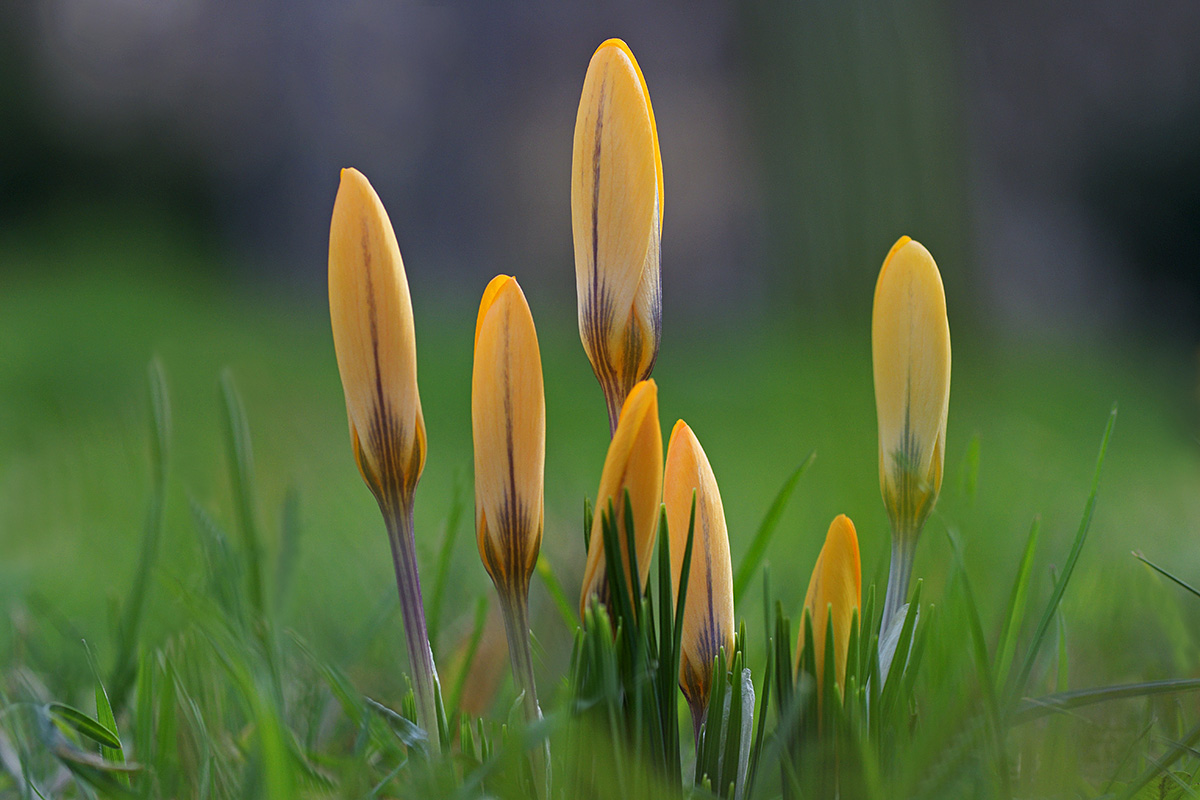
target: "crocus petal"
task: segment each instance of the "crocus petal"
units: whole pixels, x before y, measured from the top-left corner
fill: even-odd
[[[731,657],[735,625],[732,572],[725,515],[715,476],[705,453],[690,427],[681,420],[676,423],[669,440],[663,487],[663,497],[668,519],[673,586],[677,601],[694,495],[695,511],[692,560],[690,566],[681,637],[680,685],[695,715],[702,716],[707,705],[712,679],[713,662],[722,646]]]
[[[329,253],[329,293],[331,321],[336,355],[343,386],[355,456],[364,479],[381,503],[409,502],[425,460],[425,430],[417,386],[415,337],[411,302],[404,266],[391,223],[377,194],[364,176],[353,168],[343,170],[331,221]]]
[[[602,600],[607,599],[607,581],[601,522],[610,505],[614,511],[625,575],[629,586],[630,570],[624,509],[626,491],[628,491],[634,524],[633,532],[641,585],[645,586],[657,532],[657,517],[662,495],[663,457],[661,431],[658,416],[657,388],[653,379],[636,384],[624,403],[616,430],[609,447],[598,490],[581,595],[581,617],[585,614],[591,597],[598,594]]]

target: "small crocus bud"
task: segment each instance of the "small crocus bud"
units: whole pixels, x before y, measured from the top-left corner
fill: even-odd
[[[389,535],[413,678],[418,720],[435,750],[440,748],[437,721],[437,675],[427,635],[413,535],[413,495],[425,461],[426,435],[417,386],[415,337],[411,301],[404,268],[394,231],[381,201],[366,178],[355,169],[343,169],[332,215],[329,251],[329,303],[335,351],[345,395],[353,450],[360,472],[379,503]]]
[[[410,504],[412,495],[424,467],[426,436],[417,383],[413,314],[404,265],[388,215],[372,186],[357,169],[343,169],[331,221],[329,260],[329,300],[335,350],[345,395],[352,443],[361,474],[381,504],[396,505]]]
[[[477,540],[482,561],[499,594],[515,681],[520,688],[527,721],[540,719],[529,636],[528,589],[541,544],[544,518],[545,404],[540,352],[534,322],[524,294],[514,277],[499,275],[486,286],[477,317],[472,384],[472,424],[474,451]],[[535,773],[549,781],[548,745],[532,755]]]
[[[581,618],[585,614],[591,597],[596,594],[603,603],[609,599],[603,536],[603,521],[612,508],[627,585],[632,585],[627,538],[632,533],[639,571],[639,585],[645,586],[657,532],[657,518],[662,496],[663,460],[661,432],[658,416],[657,388],[653,379],[637,383],[626,399],[604,463],[589,540],[588,554],[581,594]],[[635,530],[626,530],[625,500],[627,492]]]
[[[823,697],[826,635],[829,622],[832,618],[832,641],[834,648],[835,678],[840,692],[844,690],[844,682],[851,624],[856,613],[860,613],[861,599],[861,572],[858,542],[854,525],[846,515],[839,515],[832,523],[810,579],[804,606],[811,616],[814,640],[814,650],[818,698]],[[798,662],[807,643],[805,629],[802,623],[796,658]]]
[[[623,402],[635,383],[649,377],[658,353],[661,330],[660,250],[663,202],[663,173],[653,109],[641,70],[625,42],[610,38],[595,51],[586,73],[574,134],[571,195],[580,336],[605,395],[610,419],[610,432],[615,431]]]
[[[472,386],[472,424],[474,448],[477,538],[481,559],[499,592],[513,596],[526,596],[542,539],[545,436],[545,403],[539,347],[533,319],[522,290],[515,279],[501,275],[492,280],[484,294],[477,321]]]
[[[693,550],[690,565],[681,636],[680,686],[690,706],[696,731],[704,720],[712,681],[714,661],[721,647],[732,657],[735,625],[732,572],[726,523],[722,502],[714,474],[704,451],[690,427],[680,419],[672,430],[667,453],[663,489],[663,500],[667,514],[674,592],[678,594],[694,498]]]
[[[874,380],[878,421],[880,485],[892,529],[892,561],[882,622],[885,628],[905,601],[917,536],[935,504],[941,486],[950,383],[951,351],[943,283],[934,259],[922,245],[904,235],[893,245],[880,271],[874,297],[872,329]]]

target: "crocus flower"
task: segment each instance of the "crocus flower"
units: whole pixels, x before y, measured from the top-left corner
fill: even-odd
[[[818,698],[823,697],[826,637],[830,619],[832,619],[832,641],[834,648],[835,678],[839,691],[843,691],[851,623],[856,612],[860,612],[861,600],[861,572],[858,542],[853,522],[844,515],[839,515],[832,522],[812,573],[805,600],[805,608],[811,616],[814,639],[814,650]],[[807,643],[805,628],[802,623],[796,657],[797,663]]]
[[[650,377],[659,347],[661,327],[660,249],[663,203],[662,166],[653,110],[642,72],[625,42],[610,38],[595,51],[586,73],[574,134],[571,193],[579,323],[582,342],[605,395],[610,421],[610,432],[615,432],[623,402],[635,383]]]
[[[694,499],[693,553],[690,565],[681,636],[680,686],[691,709],[696,732],[705,718],[713,676],[714,660],[722,646],[731,658],[735,626],[732,571],[726,522],[721,498],[714,474],[704,451],[690,427],[680,419],[672,431],[668,447],[663,487],[663,500],[667,514],[673,583],[677,599]]]
[[[343,169],[332,215],[329,250],[329,303],[335,351],[346,400],[352,446],[360,472],[380,506],[389,535],[413,673],[419,723],[425,729],[434,748],[439,746],[436,709],[437,674],[428,640],[417,567],[412,523],[413,495],[425,461],[426,436],[417,384],[413,315],[404,266],[391,223],[381,201],[366,178],[355,169]]]
[[[526,595],[542,539],[545,436],[545,406],[540,354],[535,327],[524,295],[515,278],[499,276],[489,283],[480,306],[476,331],[472,391],[472,427],[474,440],[477,538],[483,564],[502,595]]]
[[[639,584],[645,586],[657,532],[657,518],[662,496],[663,460],[661,432],[658,416],[657,388],[653,379],[637,383],[626,399],[604,463],[589,540],[589,545],[581,596],[581,617],[585,614],[591,597],[596,594],[603,603],[608,601],[608,590],[602,524],[611,506],[613,511],[627,586],[631,585],[627,538],[632,535],[639,568]],[[625,499],[628,492],[634,527],[633,531],[626,530]],[[639,600],[631,597],[636,608]]]
[[[486,286],[477,317],[472,385],[472,425],[474,448],[477,541],[482,561],[498,592],[506,630],[514,677],[521,690],[526,720],[540,720],[529,635],[528,590],[542,540],[544,513],[545,402],[539,346],[531,311],[516,279],[500,274]],[[531,753],[536,774],[543,775],[549,785],[548,741],[538,753]]]
[[[950,383],[951,350],[944,292],[940,273],[930,253],[920,244],[904,235],[893,246],[882,266],[875,290],[872,329],[874,380],[878,420],[880,485],[892,530],[892,559],[882,623],[886,627],[906,600],[917,537],[935,504],[941,486]]]

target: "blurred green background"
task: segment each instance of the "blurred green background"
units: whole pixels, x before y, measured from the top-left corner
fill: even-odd
[[[1200,456],[1197,389],[1200,66],[1196,4],[1164,1],[1162,14],[1137,13],[1134,2],[1049,10],[1031,2],[702,4],[699,11],[514,12],[495,2],[470,8],[264,3],[19,1],[0,10],[0,600],[6,610],[0,653],[16,662],[29,648],[58,652],[64,675],[86,669],[77,636],[111,649],[110,608],[132,579],[150,484],[145,364],[159,356],[169,379],[174,427],[166,538],[151,592],[151,635],[166,636],[179,617],[177,594],[201,579],[191,502],[235,527],[218,404],[217,376],[229,366],[246,403],[255,449],[261,523],[276,548],[284,493],[298,491],[302,528],[295,590],[280,613],[323,656],[343,663],[368,692],[393,685],[403,647],[387,545],[377,511],[353,464],[323,290],[329,212],[342,165],[364,169],[394,221],[412,285],[429,453],[417,500],[418,551],[429,574],[456,494],[466,506],[436,651],[442,661],[465,635],[476,599],[493,591],[473,549],[469,372],[476,303],[489,277],[503,270],[522,281],[540,331],[547,391],[547,502],[544,550],[573,602],[582,570],[581,503],[595,491],[608,437],[603,402],[576,333],[568,198],[571,133],[584,72],[594,46],[613,34],[626,39],[641,63],[655,104],[665,165],[664,336],[657,368],[664,431],[684,417],[704,444],[722,489],[735,565],[784,478],[813,450],[817,452],[768,551],[775,589],[789,610],[799,605],[829,520],[846,512],[859,527],[865,578],[884,580],[889,538],[878,492],[869,321],[874,276],[892,241],[905,232],[930,247],[944,275],[955,351],[944,491],[916,561],[935,603],[950,559],[945,528],[958,528],[988,623],[1000,616],[1030,523],[1040,513],[1044,531],[1034,575],[1041,598],[1078,525],[1109,407],[1120,406],[1090,542],[1066,601],[1074,685],[1197,674],[1199,609],[1129,556],[1134,548],[1193,582],[1200,579]],[[545,675],[562,675],[571,638],[535,578],[533,623]],[[757,632],[761,611],[757,579],[739,610]]]

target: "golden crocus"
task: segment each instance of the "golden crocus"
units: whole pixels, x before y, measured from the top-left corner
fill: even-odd
[[[379,198],[366,178],[356,168],[343,169],[331,221],[329,259],[329,297],[334,346],[345,395],[354,454],[363,478],[381,504],[408,503],[424,468],[426,436],[417,383],[415,338],[412,308],[405,270],[392,225]]]
[[[663,487],[663,500],[667,514],[674,593],[678,594],[694,498],[695,506],[692,559],[690,565],[681,636],[680,685],[692,711],[694,727],[698,729],[705,716],[713,674],[714,661],[721,647],[732,657],[735,626],[732,571],[726,522],[718,486],[707,456],[690,427],[680,419],[672,431],[668,446]]]
[[[346,400],[352,446],[360,472],[380,505],[389,536],[413,677],[418,719],[435,751],[439,746],[436,706],[437,675],[427,635],[413,535],[413,494],[425,463],[426,437],[417,384],[415,339],[411,302],[404,266],[392,226],[381,201],[366,178],[355,169],[343,169],[332,215],[329,248],[329,303],[335,351]]]
[[[595,51],[586,73],[574,134],[571,193],[579,323],[582,342],[605,395],[612,432],[617,427],[619,412],[634,384],[649,377],[658,353],[661,330],[661,285],[660,262],[663,197],[662,165],[653,110],[644,78],[635,58],[622,40],[610,38]]]
[[[893,544],[891,572],[882,620],[885,627],[904,603],[918,534],[935,504],[941,486],[950,384],[951,359],[950,338],[943,285],[935,260],[921,244],[904,235],[891,249],[879,274],[874,297],[872,328],[874,380],[878,421],[880,484],[892,529]]]
[[[472,425],[474,445],[477,544],[484,565],[501,594],[526,595],[542,539],[545,436],[545,403],[539,347],[533,319],[522,290],[515,279],[501,275],[490,281],[481,303],[476,330],[472,390]]]
[[[534,322],[524,294],[514,277],[499,275],[486,286],[477,317],[472,384],[472,424],[474,452],[477,541],[482,561],[497,589],[504,620],[514,678],[520,688],[527,721],[540,719],[529,634],[528,589],[541,544],[544,518],[545,404],[540,352]],[[549,781],[549,744],[532,755],[535,773]]]
[[[608,590],[602,527],[610,505],[615,513],[615,522],[627,585],[631,583],[627,539],[630,532],[626,530],[625,497],[628,491],[634,526],[633,535],[639,570],[639,582],[644,588],[657,533],[657,518],[662,496],[663,458],[661,431],[658,416],[657,389],[654,380],[646,380],[635,385],[625,401],[604,464],[595,507],[581,596],[581,617],[585,614],[591,597],[597,594],[603,603],[608,601]]]
[[[856,612],[861,613],[861,573],[859,547],[855,529],[851,520],[844,515],[839,515],[832,522],[812,573],[805,600],[805,608],[811,616],[814,639],[814,651],[818,698],[823,696],[826,636],[830,618],[833,626],[832,637],[837,684],[839,692],[843,691],[851,622]],[[796,658],[798,662],[806,644],[806,633],[802,622]]]

